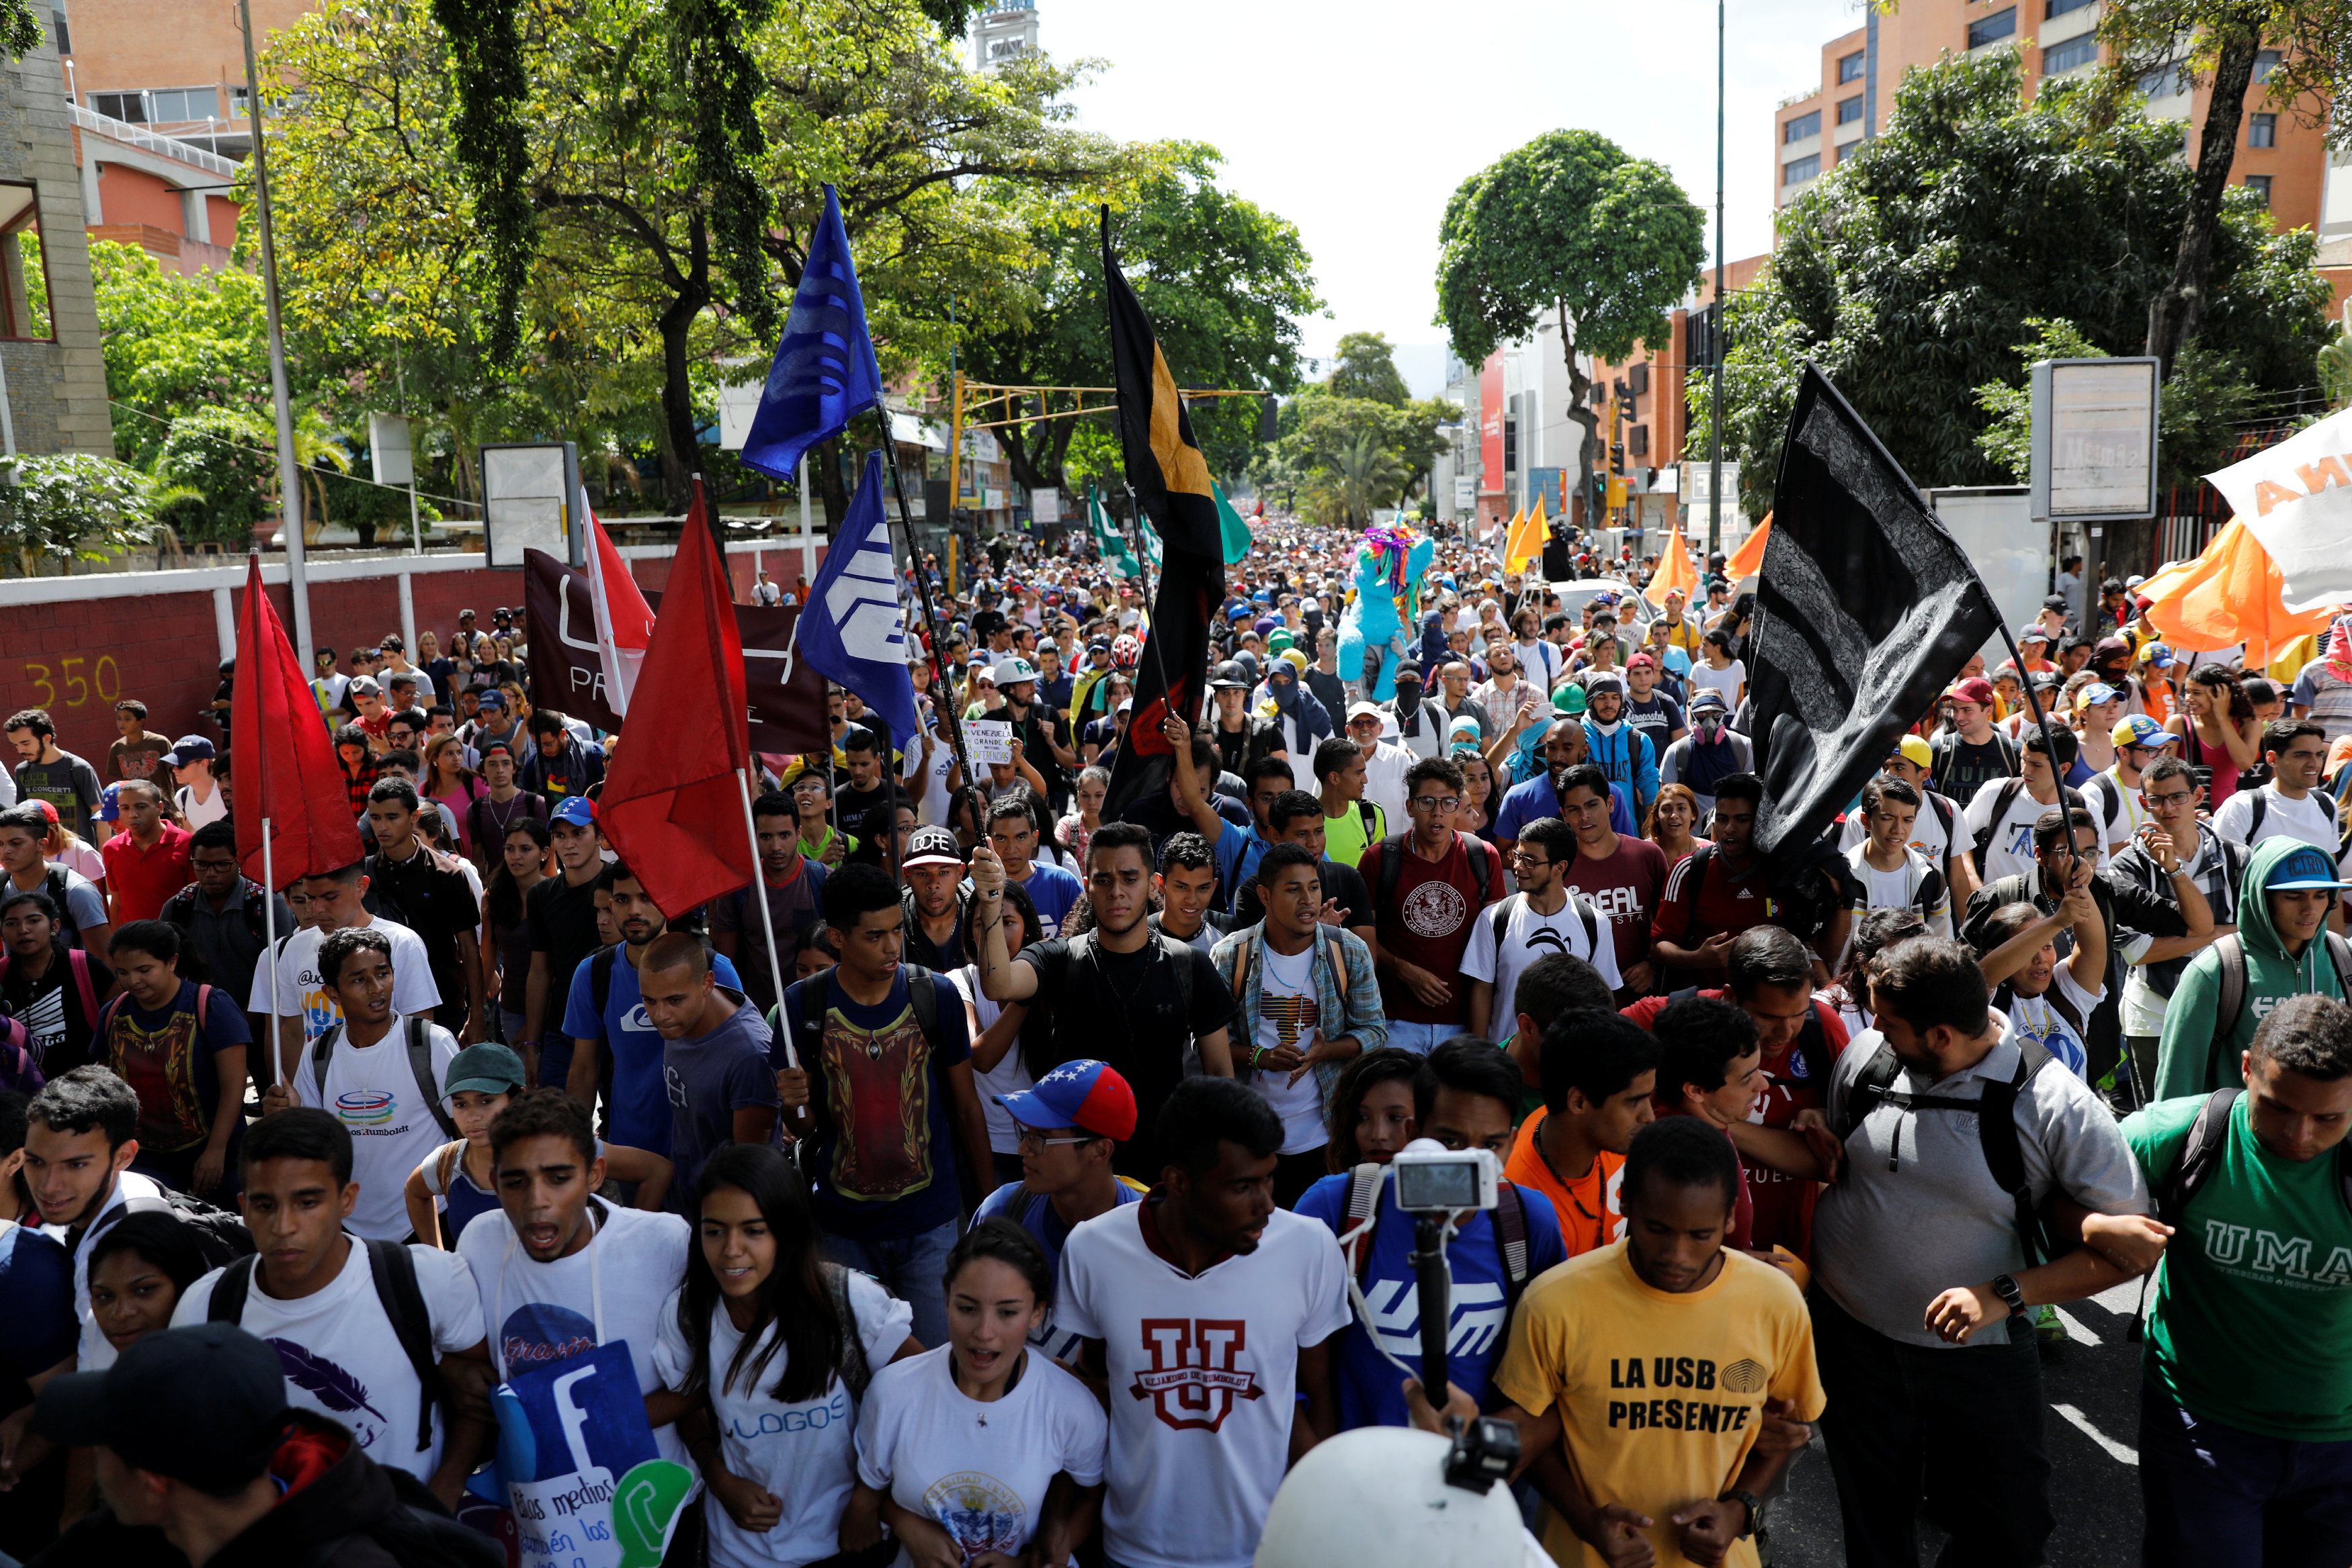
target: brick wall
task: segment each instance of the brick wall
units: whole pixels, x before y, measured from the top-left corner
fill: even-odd
[[[219,741],[218,727],[198,715],[207,711],[218,683],[219,643],[215,592],[202,590],[139,596],[79,599],[35,604],[0,604],[0,716],[36,706],[48,708],[64,748],[86,758],[104,774],[105,751],[116,737],[111,704],[132,696],[148,705],[148,729],[173,738],[194,733]],[[310,596],[313,637],[342,653],[346,674],[350,648],[401,632],[398,578],[312,580]],[[522,602],[521,572],[485,570],[420,572],[411,578],[416,629],[436,632],[446,646],[462,608],[473,608],[486,629],[493,609]],[[756,575],[753,555],[731,551],[728,559],[738,601],[749,602]],[[649,591],[664,588],[672,561],[665,557],[629,561],[634,577]],[[762,554],[772,576],[789,587],[802,567],[797,548]],[[293,624],[290,593],[282,583],[267,589],[290,637]],[[245,589],[229,590],[232,614],[241,611]]]

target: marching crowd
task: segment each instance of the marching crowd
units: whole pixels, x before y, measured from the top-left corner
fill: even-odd
[[[566,1537],[485,1478],[518,1463],[495,1388],[591,1362],[635,1387],[599,1418],[692,1478],[673,1530],[634,1563],[1244,1568],[1289,1464],[1338,1432],[1486,1413],[1518,1428],[1517,1496],[1558,1564],[1758,1563],[1789,1462],[1822,1432],[1853,1565],[1916,1564],[1923,1515],[1961,1563],[2038,1564],[2053,1529],[2041,1364],[2066,1333],[2052,1308],[2150,1275],[2138,1448],[2149,1564],[2340,1564],[2352,1558],[2352,948],[2343,936],[2352,621],[2278,666],[2168,648],[2124,580],[2053,599],[2008,660],[1974,661],[1891,748],[1802,876],[1778,877],[1753,841],[1767,793],[1748,734],[1755,599],[1718,576],[1646,600],[1647,564],[1577,558],[1578,583],[1499,571],[1468,542],[1443,544],[1397,636],[1342,660],[1359,537],[1274,520],[1230,577],[1202,706],[1133,729],[1150,626],[1144,586],[1083,558],[1003,547],[970,584],[924,564],[941,632],[912,663],[925,734],[892,737],[836,689],[829,749],[763,761],[757,884],[672,917],[601,838],[595,804],[609,758],[659,733],[604,735],[530,699],[520,613],[318,661],[315,691],[368,852],[273,894],[241,874],[226,738],[163,740],[128,701],[104,766],[60,751],[46,713],[16,713],[0,862],[0,1554],[44,1564],[463,1562],[470,1546],[568,1565]],[[1493,1155],[1500,1199],[1450,1220],[1449,1387],[1423,1392],[1413,1235],[1389,1165],[1418,1141]],[[1005,724],[1013,759],[963,771],[954,725]],[[1130,746],[1166,756],[1150,789],[1111,810],[1111,778]]]

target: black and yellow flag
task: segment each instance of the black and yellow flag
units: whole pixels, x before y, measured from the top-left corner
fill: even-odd
[[[1222,531],[1208,467],[1150,322],[1112,254],[1108,205],[1103,210],[1102,248],[1125,473],[1142,509],[1167,548],[1223,560]]]

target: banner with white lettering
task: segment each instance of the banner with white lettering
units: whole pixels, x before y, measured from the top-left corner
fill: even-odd
[[[2352,602],[2352,410],[2329,416],[2284,442],[2206,477],[2219,489],[2280,570],[2284,609],[2300,612]]]
[[[516,1374],[495,1391],[499,1473],[508,1491],[522,1568],[658,1568],[697,1479],[692,1469],[658,1455],[625,1343],[599,1345],[551,1365]]]

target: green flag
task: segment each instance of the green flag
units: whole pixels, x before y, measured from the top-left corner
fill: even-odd
[[[1090,486],[1087,505],[1090,528],[1098,549],[1105,561],[1116,567],[1121,576],[1137,579],[1142,575],[1129,544],[1113,524],[1098,497]],[[1155,532],[1146,531],[1149,547],[1156,547],[1159,540]]]
[[[1212,479],[1212,492],[1221,526],[1223,560],[1229,565],[1240,562],[1250,553],[1254,539],[1247,523],[1234,509],[1221,486]]]

